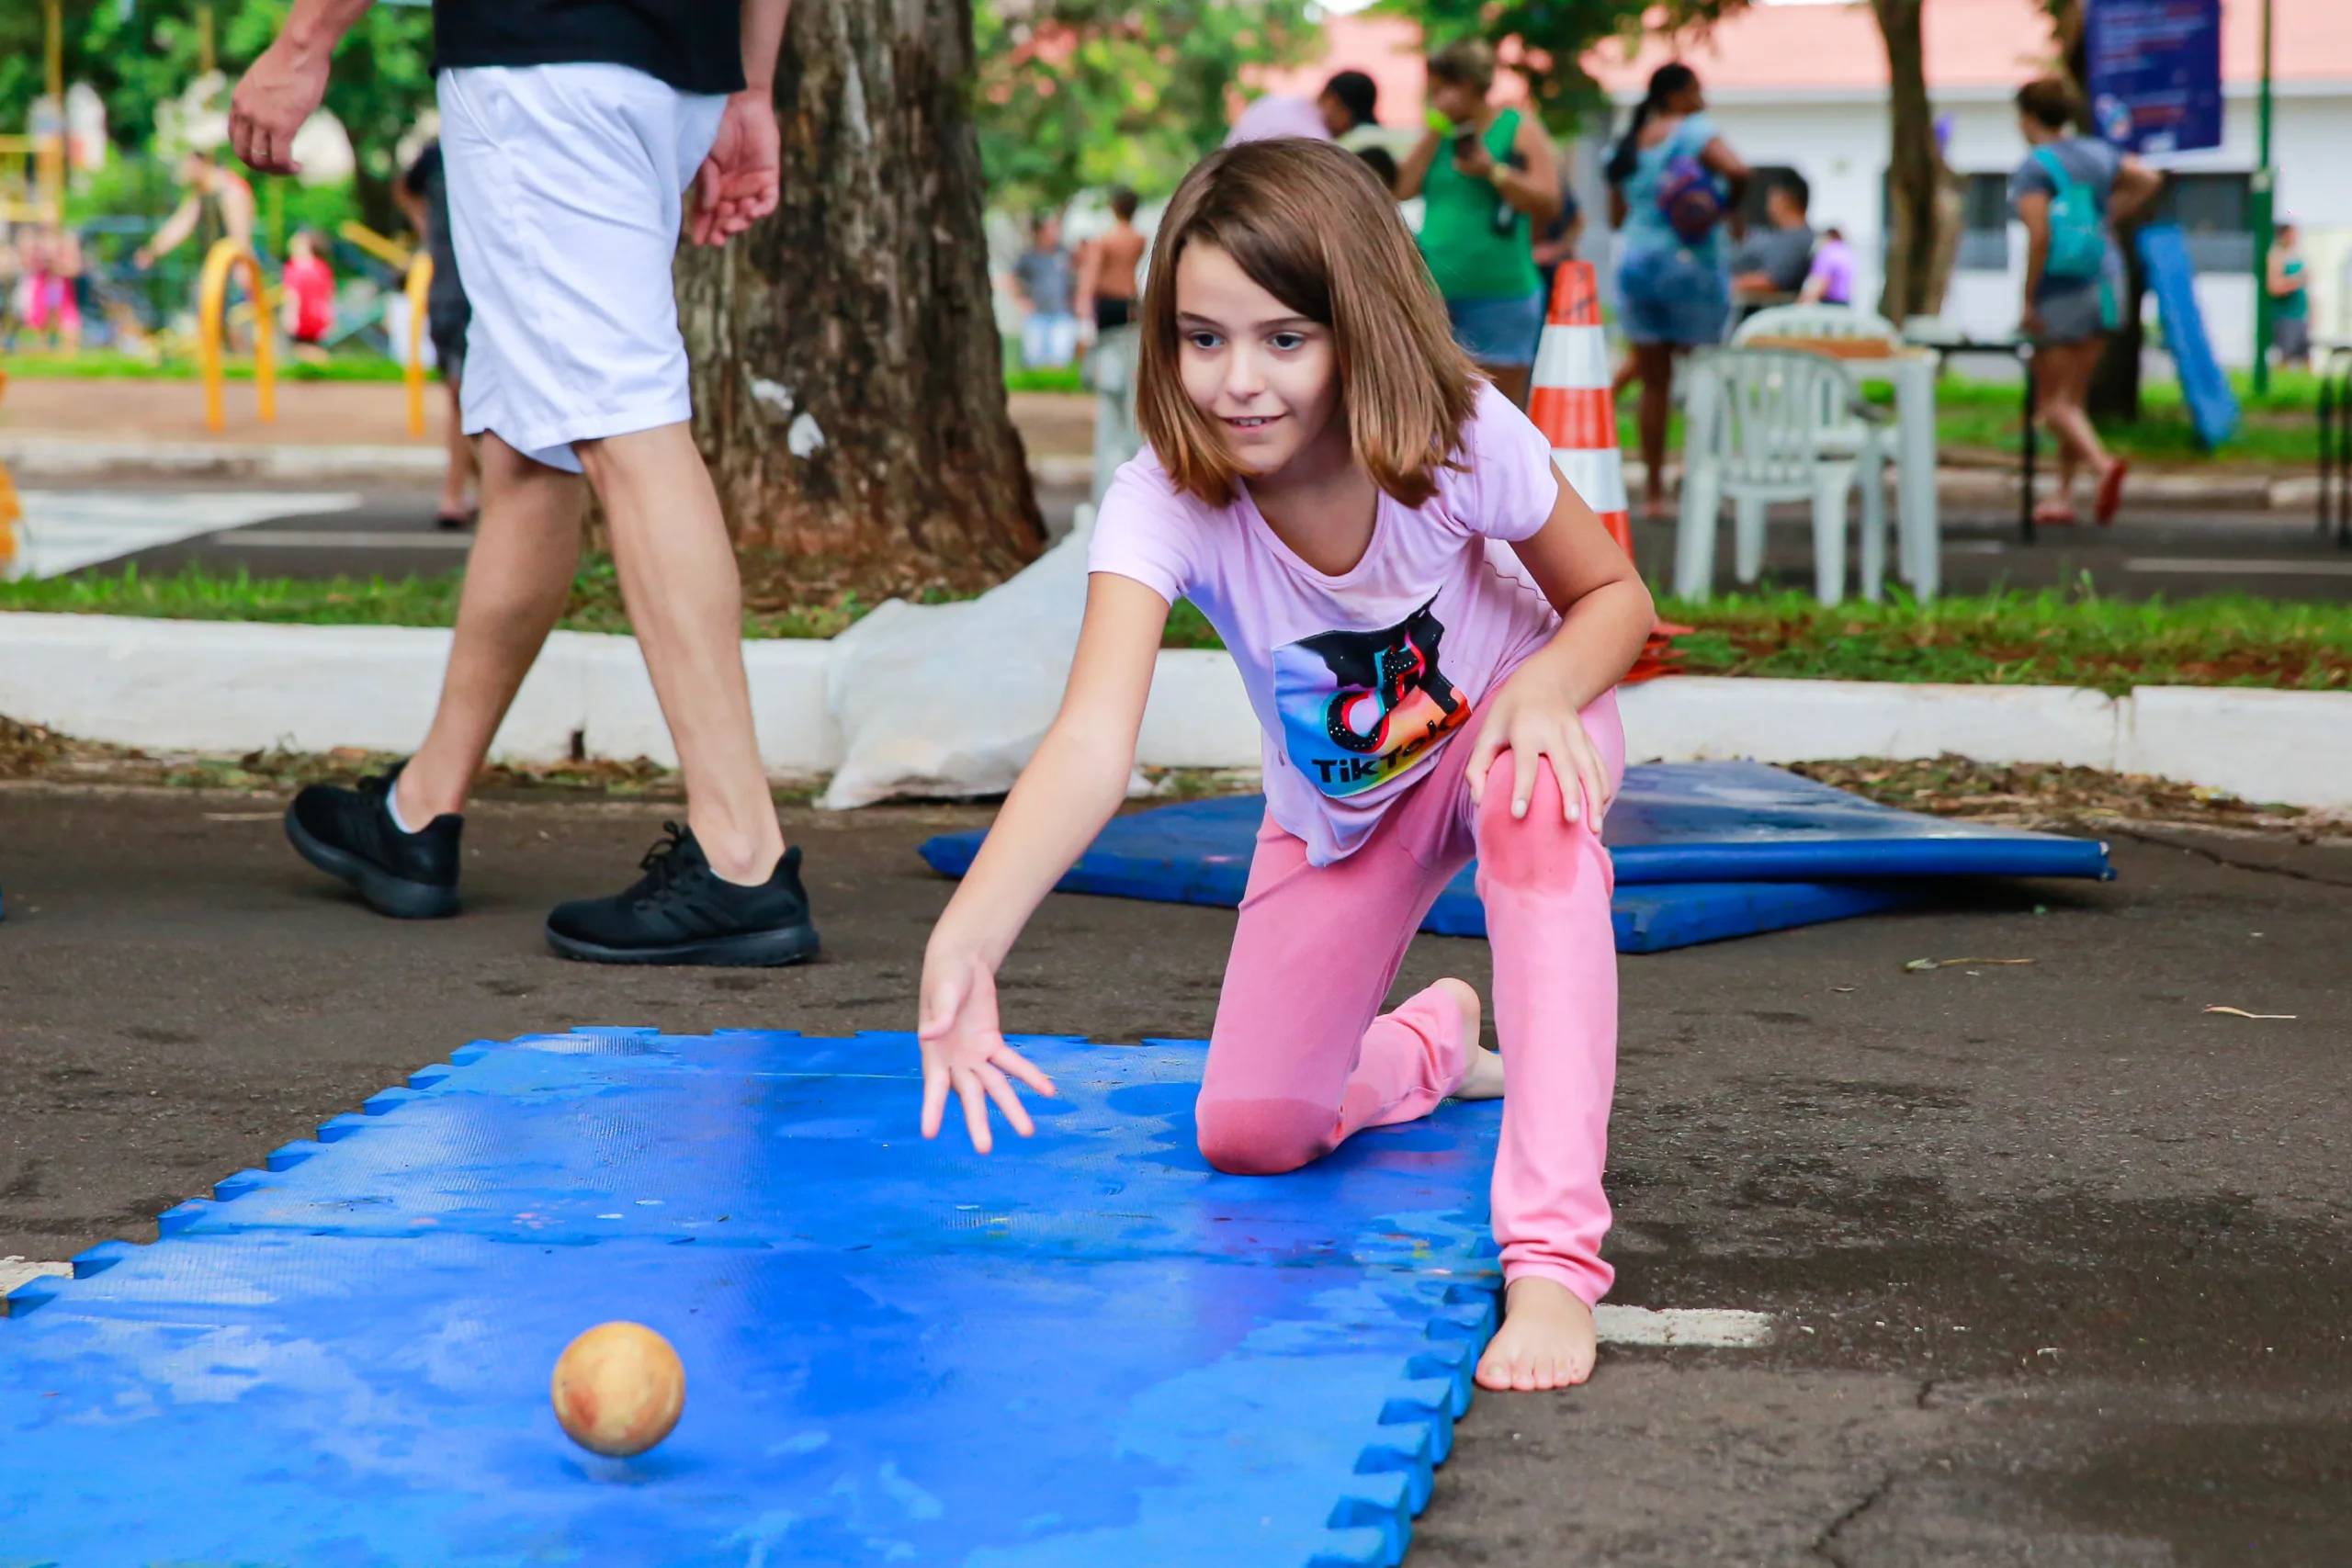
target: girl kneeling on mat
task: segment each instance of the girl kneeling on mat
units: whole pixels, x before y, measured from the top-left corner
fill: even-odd
[[[1313,1162],[1362,1128],[1414,1120],[1453,1095],[1506,1097],[1492,1206],[1508,1291],[1505,1322],[1476,1371],[1487,1388],[1549,1389],[1584,1382],[1596,1356],[1591,1306],[1612,1280],[1599,1250],[1611,1216],[1601,1184],[1617,1034],[1611,863],[1596,832],[1623,765],[1614,687],[1643,647],[1653,606],[1631,563],[1555,468],[1546,439],[1464,357],[1395,206],[1357,158],[1330,144],[1280,139],[1216,152],[1187,175],[1159,229],[1143,309],[1138,412],[1150,448],[1122,469],[1100,507],[1084,625],[1061,710],[930,939],[922,984],[922,1132],[935,1136],[953,1089],[977,1149],[989,1149],[989,1100],[1025,1136],[1033,1130],[1012,1079],[1050,1095],[1051,1083],[1001,1036],[993,975],[1033,910],[1123,802],[1165,621],[1178,597],[1192,598],[1224,638],[1263,728],[1266,807],[1196,1109],[1201,1152],[1220,1171],[1275,1175]],[[1436,895],[1475,853],[1491,945],[1500,1059],[1480,1048],[1477,994],[1449,978],[1381,1014],[1407,947]]]

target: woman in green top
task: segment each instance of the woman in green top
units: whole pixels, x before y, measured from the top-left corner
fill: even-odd
[[[2299,248],[2297,225],[2290,219],[2278,222],[2268,260],[2268,291],[2271,297],[2272,344],[2282,365],[2308,364],[2311,349],[2308,295],[2305,278],[2305,263]]]
[[[1396,189],[1400,201],[1421,196],[1426,210],[1419,243],[1449,312],[1455,341],[1508,397],[1523,407],[1545,312],[1542,279],[1533,260],[1531,226],[1548,224],[1560,209],[1559,187],[1551,141],[1537,124],[1516,109],[1498,109],[1487,101],[1495,76],[1496,54],[1484,39],[1460,40],[1435,52],[1428,61],[1430,126],[1400,169]]]

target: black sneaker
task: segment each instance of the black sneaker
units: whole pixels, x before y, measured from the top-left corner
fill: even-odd
[[[442,918],[457,913],[462,816],[444,813],[415,833],[403,833],[391,819],[386,799],[401,770],[397,764],[387,775],[363,777],[355,788],[316,784],[300,791],[285,815],[286,831],[294,847],[311,864],[351,884],[372,908],[398,919]]]
[[[767,883],[755,886],[729,883],[714,874],[691,829],[672,822],[640,863],[646,874],[626,892],[609,897],[571,901],[557,908],[547,920],[548,942],[557,953],[566,958],[614,964],[775,966],[802,963],[816,955],[820,943],[799,875],[800,850],[788,847]]]

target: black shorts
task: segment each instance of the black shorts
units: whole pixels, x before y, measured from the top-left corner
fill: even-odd
[[[1133,322],[1136,301],[1129,299],[1097,297],[1093,303],[1096,329],[1100,332],[1125,326]]]
[[[427,329],[435,349],[436,361],[444,379],[455,385],[461,378],[470,316],[468,302],[461,296],[452,307],[439,300],[428,301]]]

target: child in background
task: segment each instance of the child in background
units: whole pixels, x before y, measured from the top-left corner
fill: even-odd
[[[288,241],[288,254],[280,277],[287,302],[288,333],[299,344],[316,346],[322,344],[334,321],[334,278],[324,254],[326,247],[323,238],[311,230],[297,231]]]
[[[79,243],[72,234],[46,228],[32,231],[23,250],[23,274],[17,285],[17,315],[26,328],[35,334],[53,334],[58,349],[69,354],[78,351],[84,324],[75,285],[81,271]]]
[[[1799,296],[1801,301],[1847,305],[1852,304],[1856,261],[1855,254],[1838,226],[1824,229],[1822,241],[1814,256]]]
[[[1195,1112],[1201,1153],[1224,1172],[1275,1175],[1317,1160],[1358,1130],[1419,1118],[1448,1096],[1506,1098],[1492,1204],[1508,1290],[1505,1323],[1478,1365],[1484,1387],[1534,1390],[1583,1382],[1595,1359],[1592,1304],[1611,1284],[1601,1177],[1614,1069],[1617,1000],[1609,862],[1597,830],[1623,764],[1613,688],[1642,648],[1653,612],[1635,570],[1554,467],[1547,441],[1457,347],[1411,238],[1362,160],[1334,145],[1290,139],[1241,143],[1207,157],[1183,181],[1158,232],[1143,308],[1138,414],[1151,448],[1126,465],[1103,500],[1091,547],[1088,609],[1062,708],[929,941],[922,985],[922,1132],[935,1136],[952,1090],[977,1148],[990,1148],[989,1101],[1025,1136],[1033,1128],[1012,1080],[1050,1095],[1051,1083],[1001,1035],[993,975],[1034,909],[1123,800],[1165,620],[1176,599],[1192,598],[1231,649],[1264,732],[1266,808]],[[1475,852],[1492,948],[1499,1057],[1479,1048],[1480,998],[1464,981],[1442,979],[1384,1016],[1381,1006],[1424,912]]]

